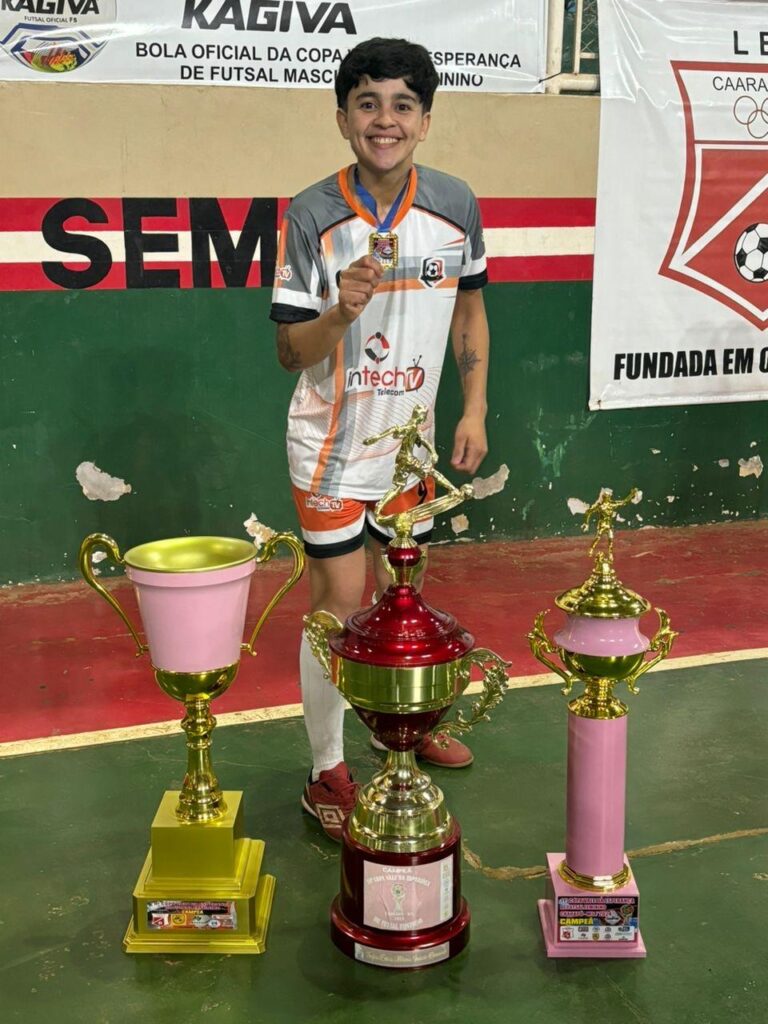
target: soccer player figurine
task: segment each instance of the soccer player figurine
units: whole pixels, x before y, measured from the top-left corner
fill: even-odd
[[[406,492],[413,476],[426,483],[430,479],[444,487],[448,494],[455,496],[458,502],[473,495],[472,485],[466,484],[458,488],[435,468],[438,458],[435,448],[421,432],[421,427],[427,417],[427,407],[416,405],[407,424],[392,427],[374,436],[364,439],[363,444],[370,446],[390,437],[402,441],[396,457],[392,486],[376,504],[374,514],[380,524],[396,524],[399,512],[387,514],[383,511],[392,502]],[[413,453],[416,447],[424,448],[427,457],[422,460]],[[445,503],[440,499],[441,507]]]
[[[390,581],[380,554],[395,533],[395,519],[378,526],[373,509],[386,499],[388,517],[429,504],[434,494],[434,409],[449,333],[463,389],[463,409],[455,429],[451,469],[474,475],[487,452],[485,425],[489,337],[482,292],[487,280],[485,252],[477,200],[464,181],[414,162],[414,149],[427,137],[438,76],[426,48],[403,40],[375,38],[356,45],[341,62],[335,83],[337,127],[352,149],[355,162],[295,196],[282,223],[271,317],[277,324],[277,354],[282,367],[300,374],[288,413],[287,446],[292,490],[307,554],[312,612],[326,610],[343,622],[365,603],[366,534],[373,549],[376,589],[382,594]],[[303,635],[300,654],[301,693],[313,762],[301,802],[335,840],[355,803],[358,789],[344,760],[342,729],[345,700],[326,678]],[[444,748],[427,733],[416,755],[430,763],[458,768],[472,763],[472,751],[452,736]],[[430,538],[432,520],[417,522],[413,538],[423,547]],[[405,424],[407,445],[398,457],[401,439],[390,425]],[[378,435],[381,443],[365,445],[369,435]],[[410,422],[416,404],[425,408]],[[453,487],[440,475],[440,486]]]
[[[614,523],[618,510],[633,502],[638,494],[638,488],[634,488],[622,499],[614,499],[609,489],[603,489],[598,498],[584,513],[583,531],[588,532],[590,528],[590,522],[593,516],[597,516],[597,525],[595,538],[589,550],[590,557],[594,557],[604,537],[607,537],[606,555],[609,562],[613,560]]]

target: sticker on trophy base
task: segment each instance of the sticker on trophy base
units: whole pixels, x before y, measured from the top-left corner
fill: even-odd
[[[228,931],[237,929],[237,920],[236,907],[234,901],[196,901],[164,900],[148,902],[147,907],[147,925],[152,930],[175,930],[198,931],[211,930]]]
[[[636,940],[638,933],[638,897],[596,893],[591,895],[558,897],[557,901],[558,917],[558,941],[631,942]]]
[[[400,968],[411,968],[427,966],[446,960],[450,954],[450,944],[446,942],[429,948],[406,951],[379,949],[365,946],[359,943],[355,943],[355,959],[361,962],[381,967]]]
[[[401,931],[413,931],[436,926],[449,920],[453,912],[453,857],[450,855],[440,860],[425,864],[407,865],[390,865],[368,861],[364,862],[364,925],[382,930]]]

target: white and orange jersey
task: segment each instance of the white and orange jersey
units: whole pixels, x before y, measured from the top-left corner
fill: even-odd
[[[374,501],[390,486],[398,442],[388,439],[368,448],[362,444],[365,438],[408,420],[417,402],[430,409],[425,436],[434,439],[434,408],[457,291],[483,287],[487,280],[484,244],[477,201],[465,182],[431,168],[413,167],[404,197],[390,229],[398,235],[398,265],[386,272],[367,306],[331,355],[301,373],[289,409],[287,439],[290,476],[295,487],[318,494]],[[292,323],[311,320],[338,302],[337,274],[369,251],[369,238],[377,223],[355,194],[350,167],[300,193],[292,202],[282,224],[271,317],[275,322]]]

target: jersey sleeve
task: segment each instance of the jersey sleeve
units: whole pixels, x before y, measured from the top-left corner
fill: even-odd
[[[484,287],[488,281],[484,239],[478,203],[476,197],[470,191],[463,260],[458,286],[460,290],[474,290]]]
[[[325,287],[319,240],[311,225],[307,225],[289,209],[282,222],[277,265],[269,319],[279,323],[293,323],[307,321],[317,318],[320,314]]]

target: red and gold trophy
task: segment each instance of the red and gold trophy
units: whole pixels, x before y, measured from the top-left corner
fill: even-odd
[[[639,892],[624,851],[627,730],[628,706],[613,695],[614,685],[623,680],[632,694],[637,693],[636,680],[670,653],[675,636],[665,612],[658,608],[659,628],[651,641],[639,631],[640,618],[652,607],[646,599],[621,585],[613,565],[614,521],[618,511],[636,498],[635,488],[624,499],[616,499],[605,489],[585,514],[585,531],[596,517],[597,533],[589,553],[595,559],[592,573],[584,583],[559,595],[554,603],[568,616],[565,625],[550,639],[543,628],[544,612],[540,613],[528,638],[534,656],[565,681],[564,694],[569,694],[575,682],[583,682],[586,692],[568,703],[568,739],[566,853],[548,853],[549,884],[547,898],[539,901],[539,913],[548,957],[645,957],[646,950],[639,928]],[[551,659],[557,655],[562,665]]]
[[[384,556],[392,583],[377,603],[350,616],[345,625],[328,612],[319,611],[305,619],[308,640],[330,679],[389,752],[384,767],[361,791],[355,808],[344,827],[342,841],[341,890],[331,908],[331,936],[337,947],[354,959],[378,966],[409,969],[425,967],[457,955],[468,942],[470,914],[460,886],[460,827],[446,808],[442,792],[416,764],[414,749],[440,722],[440,734],[466,732],[502,699],[507,684],[506,663],[492,651],[474,647],[474,639],[451,615],[428,606],[415,585],[424,557],[412,536],[413,524],[456,506],[472,495],[471,485],[456,488],[434,468],[438,455],[419,430],[427,411],[417,405],[409,422],[368,440],[371,445],[386,435],[401,440],[392,487],[376,507],[377,523],[394,526],[396,533]],[[448,492],[408,512],[386,515],[383,508],[403,491],[413,477],[434,477]],[[483,673],[483,691],[468,719],[459,711],[454,721],[442,722],[443,716],[468,685],[472,666],[478,666]],[[416,446],[425,449],[426,461],[413,455]]]

